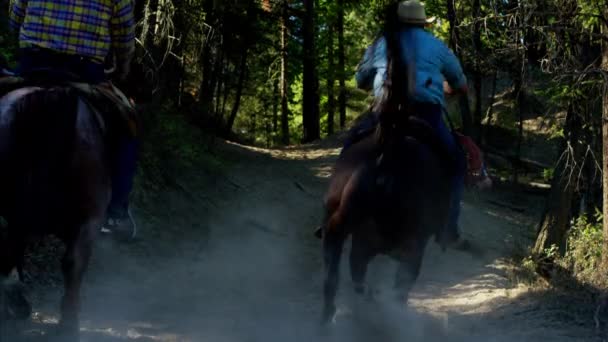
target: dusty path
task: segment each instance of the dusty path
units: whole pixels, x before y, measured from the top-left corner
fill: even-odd
[[[508,267],[502,258],[510,254],[512,247],[529,242],[517,237],[526,235],[536,217],[541,200],[510,195],[485,194],[497,200],[515,203],[526,211],[520,213],[490,204],[482,197],[469,195],[464,205],[462,222],[467,236],[488,249],[482,260],[453,250],[442,254],[434,244],[429,245],[419,281],[412,294],[409,309],[405,313],[379,296],[375,304],[353,299],[346,267],[343,267],[342,285],[338,298],[340,313],[335,326],[324,332],[317,329],[321,303],[322,270],[319,241],[312,236],[312,229],[320,222],[320,202],[326,183],[326,176],[337,149],[325,145],[278,151],[253,149],[231,144],[222,145],[223,153],[232,162],[229,174],[210,183],[202,175],[190,174],[179,179],[182,190],[168,193],[137,211],[141,232],[140,241],[130,245],[118,245],[108,240],[100,241],[83,290],[82,341],[231,341],[405,341],[588,341],[593,340],[590,318],[580,315],[546,291],[531,291],[522,286],[514,286],[506,277]],[[37,324],[25,328],[28,341],[45,341],[44,326],[57,316],[58,287],[35,294]],[[386,258],[377,258],[371,267],[369,281],[381,290],[391,284],[395,264]]]

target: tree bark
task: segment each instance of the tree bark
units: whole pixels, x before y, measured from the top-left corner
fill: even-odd
[[[250,25],[255,21],[255,0],[250,0],[247,10],[247,24],[243,24],[243,29],[241,33],[242,37],[241,57],[239,64],[239,74],[234,104],[225,129],[225,133],[227,134],[231,131],[238,113],[239,108],[245,81],[245,77],[247,73],[247,59],[251,36],[251,32],[254,28]]]
[[[211,67],[209,83],[207,85],[209,94],[206,98],[208,102],[207,103],[209,107],[209,113],[211,113],[213,108],[214,100],[218,103],[219,98],[214,96],[214,94],[219,94],[216,92],[216,88],[221,87],[221,83],[225,81],[222,77],[223,68],[222,67],[224,56],[223,50],[224,48],[223,44],[220,43],[217,48],[217,52],[215,56],[215,61]]]
[[[208,112],[211,107],[211,103],[213,98],[213,91],[212,84],[214,59],[212,47],[213,41],[205,40],[201,55],[202,69],[202,80],[199,89],[199,99],[201,108],[203,112]],[[205,22],[212,27],[213,31],[217,29],[215,25],[217,15],[213,0],[205,0],[203,5],[206,13],[205,18]]]
[[[218,116],[217,127],[221,127],[220,123],[221,123],[224,117],[224,115],[226,111],[226,106],[229,94],[229,89],[227,80],[224,80],[222,105],[220,115]],[[223,68],[222,74],[226,75],[227,74],[229,69],[228,65],[225,65]]]
[[[450,40],[449,43],[450,47],[456,55],[460,57],[459,38],[458,25],[459,23],[456,14],[455,0],[447,0],[447,10],[449,25]],[[459,100],[462,122],[462,128],[464,135],[473,136],[473,127],[470,108],[468,98],[467,94],[460,96]]]
[[[482,135],[481,146],[484,147],[487,143],[488,139],[488,131],[492,125],[493,115],[494,104],[496,93],[497,82],[498,74],[498,69],[496,69],[493,74],[492,83],[492,91],[490,99],[490,102],[487,115],[487,123],[484,129],[482,125]]]
[[[481,43],[482,45],[481,36],[481,9],[480,0],[473,0],[473,19],[475,20],[473,30],[473,41],[476,59],[475,59],[473,69],[473,80],[475,95],[475,109],[473,115],[473,137],[478,143],[481,142],[482,126],[482,72],[480,62],[481,64]]]
[[[535,254],[540,255],[548,248],[554,245],[558,246],[562,252],[564,251],[566,236],[570,218],[576,181],[573,177],[576,177],[577,172],[572,172],[571,166],[567,165],[563,157],[555,168],[551,189],[546,204],[544,216],[540,225],[534,249]],[[582,124],[580,116],[576,113],[573,105],[571,104],[568,109],[566,121],[565,132],[567,136],[564,151],[568,146],[572,147],[572,155],[568,158],[580,159],[581,150],[579,139],[582,128]]]
[[[344,0],[337,0],[337,23],[336,21],[338,40],[338,66],[339,92],[338,96],[339,112],[340,128],[344,130],[346,123],[346,91],[345,80],[346,76],[345,69],[344,24]]]
[[[219,77],[219,81],[217,82],[215,100],[215,117],[217,118],[221,117],[224,113],[220,113],[221,109],[222,100],[222,90],[225,89],[225,79],[223,63],[224,63],[224,58],[222,53],[219,59],[218,57],[218,62],[216,66],[217,73]]]
[[[335,81],[334,68],[334,25],[333,21],[329,23],[328,31],[327,56],[328,71],[327,78],[327,94],[328,98],[327,107],[327,134],[330,135],[334,133],[334,117],[335,109],[334,86]]]
[[[458,20],[457,20],[455,4],[455,0],[447,0],[447,13],[449,25],[449,45],[452,50],[456,53],[458,52],[459,48],[458,49],[459,37],[458,30],[456,26],[458,25]]]
[[[280,21],[281,33],[281,70],[280,85],[281,107],[281,121],[282,143],[287,146],[290,142],[289,129],[289,116],[288,99],[287,66],[288,59],[287,51],[288,47],[287,43],[288,35],[287,23],[288,19],[288,4],[287,0],[282,1],[282,12]]]
[[[316,76],[314,38],[314,13],[315,9],[313,0],[304,0],[305,15],[303,23],[303,80],[303,143],[314,141],[320,137],[318,98],[318,90]]]
[[[518,115],[518,131],[516,149],[516,156],[518,160],[522,158],[523,132],[523,98],[524,94],[523,83],[523,75],[518,75],[515,79],[514,84],[516,107]],[[519,162],[514,164],[513,173],[513,183],[518,185],[519,181],[519,173],[521,166]]]
[[[273,83],[273,87],[272,108],[273,106],[272,115],[272,133],[276,133],[278,129],[278,106],[280,99],[280,95],[279,90],[278,81],[275,80]]]
[[[146,48],[150,47],[154,37],[154,28],[156,25],[157,20],[158,0],[147,0],[144,6],[138,5],[141,6],[137,8],[135,14],[138,21],[143,19],[142,25],[142,29],[140,39],[143,43]],[[142,0],[141,3],[145,3]],[[137,18],[141,16],[141,19]]]
[[[602,102],[603,111],[602,118],[602,142],[603,150],[602,155],[603,159],[603,176],[602,180],[603,186],[603,235],[604,239],[603,248],[603,262],[604,270],[608,270],[608,82],[606,79],[608,76],[608,44],[605,40],[603,43],[603,48],[602,67],[604,75],[603,104]],[[608,6],[604,11],[604,17],[608,19]],[[608,38],[608,34],[606,34],[604,38]]]
[[[146,15],[146,10],[148,3],[148,1],[141,0],[137,0],[134,4],[134,18],[137,23],[144,19]],[[8,0],[2,0],[4,1],[0,1],[0,5],[4,7],[1,8],[8,8]]]
[[[239,67],[239,74],[235,96],[235,101],[233,105],[232,109],[225,128],[225,133],[229,133],[232,129],[235,120],[240,106],[240,101],[242,96],[242,92],[244,85],[245,77],[247,69],[247,61],[248,49],[246,45],[243,45]]]

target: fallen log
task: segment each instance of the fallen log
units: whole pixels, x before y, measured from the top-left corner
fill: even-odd
[[[500,158],[509,162],[512,166],[518,164],[523,166],[528,169],[540,170],[549,169],[554,166],[526,158],[520,157],[500,151],[497,150],[490,147],[486,147],[483,152],[488,156],[492,158]]]

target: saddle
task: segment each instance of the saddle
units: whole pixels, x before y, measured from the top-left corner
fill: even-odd
[[[94,85],[83,82],[76,76],[71,74],[64,74],[60,77],[52,72],[42,71],[39,73],[27,75],[26,77],[16,76],[5,71],[0,74],[0,98],[11,91],[30,86],[41,87],[47,87],[66,86],[71,88],[78,93],[96,114],[113,126],[116,125],[119,131],[131,138],[136,138],[138,135],[138,130],[140,126],[136,110],[133,102],[121,91],[110,82],[106,82]]]

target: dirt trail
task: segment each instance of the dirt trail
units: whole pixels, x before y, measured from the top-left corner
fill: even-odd
[[[319,331],[318,325],[321,303],[322,268],[319,241],[313,237],[312,230],[320,222],[321,200],[330,166],[338,152],[333,143],[274,151],[242,147],[234,144],[221,144],[221,153],[233,163],[228,174],[210,184],[202,175],[193,174],[178,180],[183,189],[165,194],[153,204],[137,211],[141,234],[139,242],[122,246],[104,238],[99,242],[83,291],[82,341],[265,341],[446,341],[593,341],[592,319],[580,315],[545,291],[533,291],[508,281],[508,264],[503,260],[516,245],[528,243],[520,238],[530,232],[541,202],[539,198],[528,198],[505,194],[468,195],[463,207],[462,225],[466,236],[487,249],[481,260],[455,250],[442,253],[434,243],[428,247],[419,281],[413,291],[407,313],[381,296],[392,282],[395,264],[387,258],[377,258],[370,267],[369,282],[382,292],[375,303],[356,300],[351,290],[345,257],[340,291],[338,296],[339,312],[336,323],[329,331]],[[27,341],[45,341],[44,327],[56,317],[59,288],[35,292],[36,323],[24,328]],[[524,213],[488,203],[487,198],[524,208]]]

